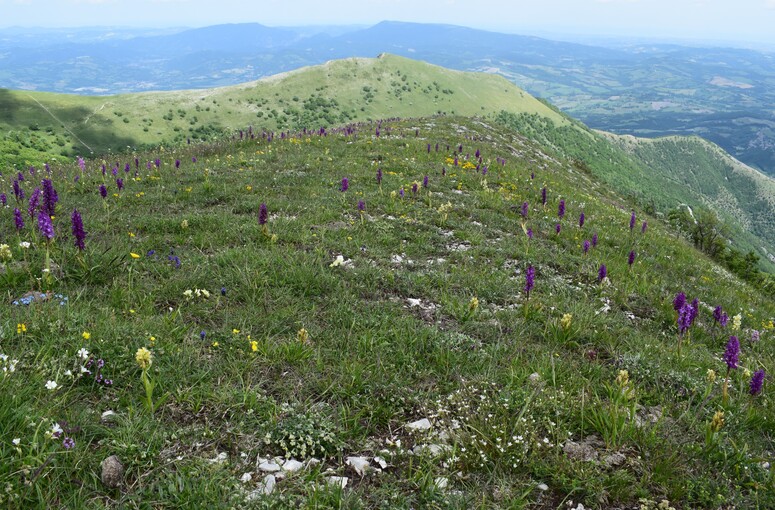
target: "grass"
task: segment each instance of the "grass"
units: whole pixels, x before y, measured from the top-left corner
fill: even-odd
[[[643,203],[662,213],[682,203],[695,207],[708,205],[732,227],[735,246],[741,253],[756,252],[761,270],[775,272],[775,233],[768,213],[775,196],[771,179],[734,161],[716,147],[698,139],[676,137],[654,141],[594,133],[551,106],[532,97],[502,77],[480,73],[464,73],[385,53],[378,58],[342,59],[244,84],[213,89],[129,94],[102,97],[0,90],[0,126],[8,132],[0,142],[0,165],[23,169],[57,160],[66,161],[80,155],[143,150],[157,146],[177,146],[190,141],[214,140],[252,125],[266,129],[299,131],[395,116],[410,117],[444,114],[498,118],[533,140],[545,145],[616,187],[620,193],[631,193]]]
[[[718,215],[730,229],[731,247],[742,253],[753,252],[759,259],[758,265],[761,270],[771,274],[775,269],[773,256],[775,233],[769,211],[775,200],[775,184],[771,178],[733,159],[717,146],[698,137],[672,137],[649,139],[595,132],[577,122],[572,125],[558,126],[548,119],[537,115],[517,114],[502,112],[498,117],[500,121],[570,160],[579,171],[592,173],[621,193],[626,194],[654,214],[665,214],[681,205],[697,209],[708,208]]]
[[[198,90],[141,93],[110,96],[91,96],[0,90],[0,126],[18,135],[5,140],[14,150],[8,150],[7,160],[23,167],[24,157],[30,158],[27,164],[39,166],[52,156],[67,157],[173,144],[216,137],[255,125],[274,130],[328,127],[355,121],[383,118],[386,111],[396,116],[433,115],[442,113],[464,115],[493,115],[504,109],[516,113],[539,113],[564,126],[566,119],[502,77],[477,73],[463,73],[385,53],[377,59],[355,58],[339,60],[235,86]]]
[[[43,272],[46,246],[23,202],[0,210],[0,237],[12,253],[0,272],[4,302],[12,303],[32,291],[52,293],[27,305],[9,304],[0,321],[0,351],[16,364],[0,378],[0,504],[8,507],[147,508],[195,507],[305,508],[554,508],[582,503],[588,507],[654,506],[665,498],[676,508],[767,507],[775,504],[770,462],[774,416],[769,380],[760,396],[748,396],[746,371],[772,367],[773,303],[677,238],[662,221],[650,217],[646,233],[628,227],[633,204],[514,131],[479,119],[446,116],[365,124],[326,133],[184,145],[110,157],[87,161],[83,172],[74,164],[51,165],[51,174],[26,172],[22,186],[28,198],[41,179],[50,176],[58,193],[49,273]],[[711,312],[716,305],[741,316],[742,366],[731,373],[729,401],[722,403],[723,349],[731,330],[714,325]],[[680,290],[702,302],[679,356],[673,298]],[[275,457],[300,460],[306,467],[279,480],[271,496],[258,495],[266,476],[256,465]],[[115,454],[127,469],[116,489],[100,482],[100,462]],[[146,374],[154,384],[150,407],[135,355],[142,346],[154,356]],[[74,248],[69,216],[77,207],[87,230],[84,253]],[[522,232],[520,207],[527,200],[532,241]],[[371,470],[360,477],[347,458],[366,457]],[[535,267],[535,288],[525,297],[525,271]],[[17,234],[12,211],[18,205],[27,225]],[[585,255],[580,246],[596,232],[600,242]],[[428,419],[431,430],[412,431],[408,423]],[[709,430],[715,412],[724,411],[724,426]],[[116,165],[125,187],[119,192],[110,170]],[[268,207],[268,223],[258,224],[261,203]],[[607,264],[609,279],[598,282],[599,265]],[[348,477],[346,487],[329,482],[331,475]],[[566,217],[557,220],[559,199],[566,200]],[[761,330],[761,341],[751,344],[752,329]],[[629,250],[637,251],[636,263],[628,267]],[[489,170],[477,169],[476,150]],[[57,438],[49,434],[56,422],[63,431]],[[3,176],[2,188],[11,189],[11,175]],[[109,188],[104,200],[97,190],[101,183]],[[635,206],[639,226],[646,215]],[[544,185],[549,203],[540,205]],[[708,383],[708,369],[719,375]]]

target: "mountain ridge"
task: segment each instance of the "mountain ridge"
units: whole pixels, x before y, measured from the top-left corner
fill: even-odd
[[[695,185],[695,177],[677,187],[663,158],[679,158],[679,164],[694,168],[685,155],[670,153],[658,155],[656,163],[635,153],[613,152],[617,138],[595,132],[548,104],[533,97],[499,75],[458,71],[385,53],[379,58],[351,57],[299,69],[250,82],[212,89],[199,89],[106,96],[70,96],[45,93],[5,92],[0,97],[5,112],[0,121],[14,136],[24,138],[18,131],[29,126],[15,122],[14,117],[33,124],[27,142],[18,142],[6,136],[5,145],[20,154],[13,159],[18,167],[43,164],[43,159],[29,160],[30,147],[47,145],[52,152],[65,145],[61,153],[71,158],[75,153],[118,151],[146,146],[179,144],[191,139],[207,139],[254,125],[273,130],[314,129],[385,117],[416,117],[449,114],[495,118],[500,116],[515,129],[554,148],[565,157],[593,171],[624,192],[633,193],[645,204],[652,203],[662,212],[681,203],[705,204],[737,227],[735,234],[738,249],[757,252],[767,268],[774,268],[771,255],[775,252],[775,228],[763,205],[772,203],[775,190],[764,175],[752,171],[739,181],[732,195],[724,195],[715,189]],[[718,184],[725,170],[711,159],[703,163]],[[748,182],[763,198],[746,194],[743,188]],[[70,132],[61,131],[64,124]]]

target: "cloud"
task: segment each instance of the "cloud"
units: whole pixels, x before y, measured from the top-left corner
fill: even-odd
[[[769,9],[775,9],[775,0],[765,0],[765,7]]]

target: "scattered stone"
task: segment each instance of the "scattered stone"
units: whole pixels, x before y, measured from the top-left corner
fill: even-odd
[[[318,459],[313,457],[308,460],[306,464],[307,469],[313,468],[314,467],[320,464],[322,462]]]
[[[228,459],[228,453],[224,452],[220,452],[215,458],[209,460],[210,463],[215,463],[220,464],[225,463]]]
[[[381,469],[386,469],[388,465],[384,458],[378,456],[374,458],[374,461],[379,465]]]
[[[111,410],[106,410],[108,411],[103,412],[100,420],[103,425],[113,425],[117,422],[118,414]]]
[[[115,455],[105,458],[101,464],[102,471],[101,474],[101,482],[107,487],[112,489],[119,488],[122,484],[124,473],[124,467],[119,458]]]
[[[563,445],[563,450],[567,456],[571,459],[585,461],[585,462],[598,460],[598,453],[593,445],[585,441],[580,443],[569,440]]]
[[[287,473],[294,473],[304,468],[304,463],[301,462],[294,459],[290,459],[282,464],[282,470]]]
[[[420,431],[424,431],[428,430],[432,428],[432,424],[427,418],[423,418],[414,422],[409,423],[405,425],[406,429],[413,432]]]
[[[241,478],[240,477],[241,482],[246,483],[250,482],[252,479],[252,473],[248,472],[247,472],[243,474]]]
[[[541,483],[537,485],[537,488],[542,491],[547,491],[549,487],[548,486],[548,485],[544,483]]]
[[[347,457],[346,462],[348,466],[352,467],[355,472],[362,477],[363,477],[370,468],[370,461],[365,457]]]
[[[463,242],[455,243],[451,243],[446,246],[447,251],[458,252],[463,252],[468,251],[471,247],[470,243],[465,241]]]
[[[441,476],[435,478],[434,483],[435,487],[440,490],[443,490],[447,488],[449,484],[449,479],[446,477],[441,477]]]
[[[423,454],[427,454],[435,457],[440,455],[450,450],[452,448],[448,445],[431,444],[427,445],[418,445],[414,447],[412,451],[416,455]]]
[[[249,501],[255,500],[262,496],[266,495],[270,495],[274,490],[276,485],[276,480],[275,475],[269,474],[258,484],[257,489],[248,494],[247,499]]]
[[[330,476],[326,478],[326,482],[330,485],[339,487],[343,489],[348,485],[349,479],[348,477],[334,476]]]
[[[537,372],[533,372],[535,373],[530,374],[528,378],[529,382],[534,385],[538,384],[541,380],[541,376]]]
[[[263,461],[258,465],[258,469],[263,472],[270,473],[278,472],[282,469],[280,465],[272,461]]]
[[[621,453],[614,453],[605,456],[602,461],[606,467],[614,467],[622,465],[626,460],[626,456]]]
[[[642,427],[649,424],[655,424],[662,419],[662,410],[661,406],[646,407],[638,405],[635,416],[634,422],[637,427]]]

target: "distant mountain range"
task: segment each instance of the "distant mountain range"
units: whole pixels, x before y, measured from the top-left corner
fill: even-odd
[[[532,94],[545,99],[594,128],[637,136],[699,135],[720,145],[736,158],[773,176],[775,169],[775,55],[746,49],[687,47],[672,45],[642,44],[612,48],[553,41],[542,38],[491,32],[456,26],[385,21],[371,27],[272,28],[256,24],[232,24],[185,30],[92,29],[55,31],[16,29],[0,29],[0,88],[87,94],[110,94],[141,91],[204,88],[236,84],[325,61],[356,56],[371,57],[387,52],[460,70],[481,71],[503,75]]]

